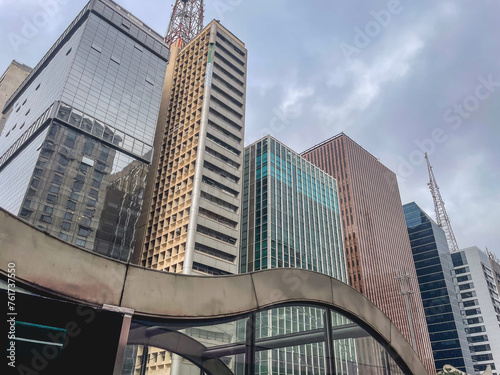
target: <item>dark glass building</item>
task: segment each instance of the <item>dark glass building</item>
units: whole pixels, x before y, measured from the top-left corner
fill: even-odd
[[[112,1],[104,0],[92,0],[85,7],[6,103],[3,113],[9,115],[0,139],[0,205],[42,230],[80,247],[127,261],[135,241],[135,229],[142,203],[147,172],[151,161],[153,141],[169,53],[162,37]]]
[[[467,373],[474,374],[474,369],[466,335],[466,329],[460,309],[461,300],[456,290],[456,280],[454,276],[452,259],[444,232],[416,203],[412,202],[403,206],[419,284],[436,367],[437,370],[442,369],[444,365],[451,365]]]

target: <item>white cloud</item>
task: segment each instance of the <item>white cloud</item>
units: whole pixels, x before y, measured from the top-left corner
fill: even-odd
[[[398,48],[393,49],[389,54],[383,55],[376,59],[374,63],[370,66],[365,62],[358,60],[337,69],[334,73],[329,76],[328,82],[332,85],[342,85],[345,80],[349,81],[353,83],[353,89],[339,106],[333,106],[328,103],[319,103],[312,108],[317,113],[324,124],[328,126],[340,122],[342,123],[344,127],[352,123],[355,119],[355,114],[368,108],[373,101],[380,95],[383,85],[389,82],[398,80],[404,77],[408,73],[412,61],[424,44],[420,38],[414,33],[408,33],[401,41]]]
[[[286,88],[284,96],[279,106],[279,110],[288,117],[293,118],[297,117],[301,115],[303,111],[303,104],[304,100],[310,97],[314,94],[314,89],[311,87],[304,87],[306,88],[292,86],[287,88]]]

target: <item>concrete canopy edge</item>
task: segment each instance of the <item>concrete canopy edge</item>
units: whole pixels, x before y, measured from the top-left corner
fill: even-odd
[[[326,275],[299,269],[274,269],[239,275],[203,277],[167,273],[120,262],[73,246],[35,228],[0,208],[0,276],[7,279],[9,264],[15,263],[17,285],[42,291],[66,299],[100,307],[105,304],[133,309],[136,317],[168,318],[179,320],[189,320],[212,319],[237,316],[275,306],[294,303],[321,305],[347,314],[357,322],[376,333],[408,367],[412,374],[427,374],[423,365],[408,342],[387,317],[365,297],[349,286]]]

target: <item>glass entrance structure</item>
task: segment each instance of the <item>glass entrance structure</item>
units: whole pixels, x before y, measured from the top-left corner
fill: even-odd
[[[236,318],[200,322],[196,323],[190,322],[168,321],[158,322],[143,320],[132,320],[126,356],[122,375],[145,374],[162,374],[165,358],[159,358],[156,352],[161,349],[180,355],[185,361],[198,367],[199,374],[235,375],[260,374],[315,374],[319,375],[340,374],[358,375],[365,374],[382,375],[386,374],[401,375],[411,373],[395,360],[396,353],[383,345],[375,338],[374,334],[342,313],[330,308],[311,305],[295,305],[286,304],[287,308],[275,307]],[[290,310],[304,317],[296,327],[290,326],[284,318],[288,317]],[[306,316],[312,310],[321,317],[314,325],[315,329],[307,329]],[[359,356],[364,360],[359,361],[353,348],[371,353],[377,353],[377,356]],[[270,315],[274,325],[269,325],[269,331],[265,324],[261,324]],[[192,366],[186,366],[183,375],[192,373]]]
[[[83,374],[93,373],[118,375],[145,374],[165,374],[167,370],[151,365],[166,351],[180,355],[188,365],[179,372],[183,375],[274,374],[418,375],[428,374],[412,347],[388,318],[372,303],[350,286],[330,276],[306,270],[284,268],[267,270],[239,275],[204,277],[174,274],[147,269],[100,255],[69,244],[41,231],[0,209],[0,302],[6,306],[14,283],[16,290],[16,328],[20,336],[0,342],[23,350],[15,353],[16,365],[34,369],[39,375],[60,373]],[[7,368],[11,373],[18,373],[16,368]],[[15,268],[15,283],[11,276]]]

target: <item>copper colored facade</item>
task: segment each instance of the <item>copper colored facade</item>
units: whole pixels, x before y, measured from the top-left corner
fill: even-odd
[[[379,307],[394,323],[411,344],[413,330],[418,354],[430,374],[435,373],[434,361],[415,269],[397,182],[396,175],[382,164],[377,159],[343,133],[304,152],[302,156],[337,179],[349,283]],[[401,294],[402,289],[410,291],[409,297],[411,314],[408,314],[405,304],[405,296]],[[403,274],[408,274],[411,278],[402,282],[396,278]]]

